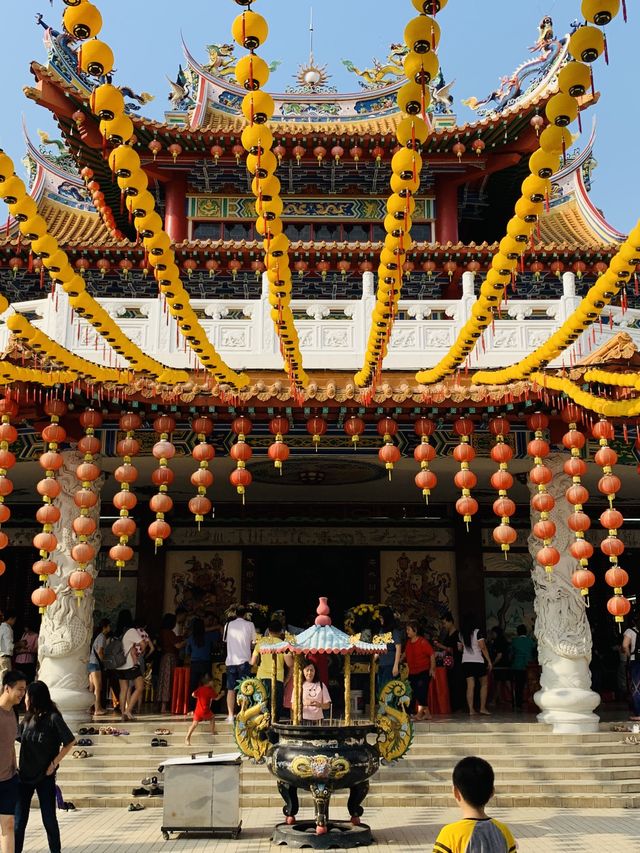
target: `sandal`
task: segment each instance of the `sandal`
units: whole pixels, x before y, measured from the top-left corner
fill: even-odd
[[[92,757],[92,753],[87,752],[87,751],[83,749],[81,750],[76,750],[72,753],[73,758],[84,759]]]
[[[171,735],[171,731],[169,729],[163,728],[159,728],[155,730],[154,734],[157,735]]]
[[[154,737],[151,741],[151,747],[167,747],[168,743],[165,739],[161,738]]]
[[[157,785],[158,781],[158,780],[157,776],[153,776],[151,777],[145,778],[141,780],[141,784],[142,786],[146,786]]]
[[[136,797],[141,797],[149,795],[149,790],[145,787],[139,787],[132,789],[132,795]]]
[[[93,746],[93,741],[89,738],[82,738],[77,741],[77,745],[80,746],[86,747],[87,746]]]
[[[639,735],[630,735],[625,738],[624,737],[623,743],[627,744],[636,745],[640,744],[640,737],[637,736]]]
[[[144,806],[142,804],[138,803],[131,803],[128,808],[129,813],[130,812],[136,812],[144,810]]]

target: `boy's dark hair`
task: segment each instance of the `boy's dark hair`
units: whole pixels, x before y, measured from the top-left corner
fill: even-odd
[[[523,636],[527,634],[527,629],[525,625],[521,624],[517,626],[517,632],[518,636]]]
[[[280,621],[276,619],[274,619],[269,622],[268,629],[271,635],[280,635],[283,631],[283,627]]]
[[[7,670],[3,675],[2,680],[2,684],[3,688],[7,686],[14,687],[17,682],[23,681],[27,681],[26,675],[22,672],[18,670]]]
[[[236,614],[236,618],[244,618],[247,612],[245,607],[243,606],[238,606],[235,610]]]
[[[11,619],[17,619],[17,615],[16,611],[12,609],[9,609],[5,612],[4,617],[4,621],[7,622]]]
[[[486,760],[473,756],[462,759],[455,767],[453,773],[453,785],[460,793],[465,802],[474,808],[483,808],[493,795],[494,791],[494,772],[492,767]]]

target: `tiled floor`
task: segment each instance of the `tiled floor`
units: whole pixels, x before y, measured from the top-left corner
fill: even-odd
[[[222,839],[175,839],[164,841],[160,832],[162,818],[161,810],[155,809],[135,813],[112,809],[88,809],[60,816],[63,850],[67,853],[153,853],[160,851],[183,853],[265,853],[279,849],[271,846],[269,838],[272,827],[280,818],[279,811],[271,809],[256,809],[243,814],[243,832],[237,841]],[[511,811],[500,808],[493,814],[511,826],[522,853],[640,853],[640,822],[634,812],[610,810],[515,809]],[[388,808],[368,810],[364,816],[375,832],[375,844],[366,849],[373,851],[419,851],[429,853],[441,824],[458,818],[457,810]],[[24,853],[47,853],[48,849],[38,813],[34,813],[28,829]],[[311,816],[301,813],[302,818]]]

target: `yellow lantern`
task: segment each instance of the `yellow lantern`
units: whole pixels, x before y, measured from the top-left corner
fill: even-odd
[[[144,190],[137,195],[131,195],[127,196],[125,203],[127,210],[135,217],[146,215],[155,209],[155,198],[148,190]]]
[[[108,44],[97,39],[93,39],[83,44],[80,54],[80,67],[82,71],[92,76],[101,77],[109,75],[112,72],[114,63],[114,54]]]
[[[588,65],[577,61],[570,61],[561,70],[558,75],[558,84],[560,91],[565,93],[575,98],[583,96],[591,85],[591,71]]]
[[[514,215],[507,225],[507,234],[518,242],[528,243],[531,232],[531,225]]]
[[[510,236],[506,236],[499,242],[499,252],[505,255],[510,259],[518,259],[525,249],[525,245],[517,241]]]
[[[108,162],[111,169],[118,177],[129,178],[134,172],[141,170],[141,161],[139,155],[129,145],[121,145],[116,148],[110,153]]]
[[[33,241],[47,234],[48,230],[48,226],[43,217],[38,214],[34,216],[30,217],[26,220],[19,223],[19,232],[29,240]]]
[[[45,234],[32,242],[32,250],[38,257],[47,257],[58,251],[59,245],[56,239],[47,234]]]
[[[116,146],[122,145],[130,139],[134,132],[133,124],[130,118],[125,115],[121,115],[110,121],[100,121],[99,129],[103,137],[105,137],[110,144]]]
[[[410,233],[412,226],[412,220],[408,216],[406,220],[402,219],[397,219],[391,215],[387,215],[384,220],[383,225],[385,231],[395,237],[398,237]]]
[[[562,154],[572,145],[573,137],[568,129],[552,125],[546,128],[540,135],[540,148],[547,153]]]
[[[420,86],[414,82],[408,82],[402,86],[398,92],[397,97],[398,105],[401,111],[406,113],[410,116],[417,116],[428,108],[431,98],[429,90]]]
[[[270,242],[265,240],[263,244],[265,252],[268,252],[275,257],[282,257],[288,253],[290,246],[290,240],[286,235],[281,234],[273,238]]]
[[[517,268],[517,260],[508,257],[499,251],[492,259],[492,268],[499,272],[502,276]]]
[[[439,71],[439,61],[436,53],[434,52],[419,54],[412,51],[405,56],[404,65],[404,71],[407,79],[421,85],[428,85],[437,75]]]
[[[392,174],[390,181],[391,190],[395,194],[412,194],[416,193],[420,185],[420,181],[418,176],[405,179],[396,174]]]
[[[413,248],[413,242],[407,234],[403,238],[390,236],[388,233],[384,242],[385,247],[399,256],[404,255]]]
[[[271,151],[267,151],[260,156],[252,154],[248,154],[246,161],[246,165],[247,169],[250,173],[260,177],[265,178],[271,175],[276,171],[278,164],[275,156]]]
[[[575,31],[570,38],[568,47],[570,53],[576,60],[588,63],[594,62],[604,51],[605,45],[604,36],[601,30],[596,27],[590,26],[584,26]]]
[[[143,169],[139,168],[131,173],[126,177],[118,177],[117,181],[119,188],[127,194],[136,196],[147,190],[149,181],[147,176]]]
[[[560,167],[560,155],[553,153],[549,153],[538,148],[531,156],[529,160],[529,167],[532,174],[544,179],[550,178]]]
[[[418,152],[424,147],[429,135],[429,130],[425,121],[420,116],[413,116],[404,119],[400,122],[396,130],[396,134],[399,144],[408,148],[415,148]]]
[[[261,236],[266,238],[269,234],[272,238],[283,232],[283,224],[282,219],[268,220],[263,217],[261,217],[256,220],[255,227],[256,232]]]
[[[268,25],[264,17],[250,10],[246,10],[233,21],[232,26],[232,34],[236,43],[248,50],[254,51],[265,42],[268,36]]]
[[[4,181],[14,173],[15,169],[13,161],[5,152],[0,149],[0,181]]]
[[[406,215],[412,216],[415,210],[416,204],[415,199],[411,196],[404,198],[397,194],[393,194],[387,199],[387,213],[397,218],[402,218]]]
[[[409,50],[419,54],[427,53],[432,50],[436,50],[440,39],[440,27],[435,19],[427,15],[422,15],[411,20],[406,27],[404,33],[404,40]]]
[[[63,25],[65,30],[79,40],[84,40],[96,37],[102,28],[102,17],[97,7],[87,1],[75,6],[71,6],[66,9],[63,15]]]
[[[254,91],[263,88],[266,84],[270,75],[269,65],[260,57],[254,54],[250,54],[239,59],[235,67],[235,77],[238,84],[249,91]]]
[[[559,93],[551,98],[547,104],[545,112],[550,122],[559,127],[565,127],[574,121],[578,116],[578,105],[576,99],[567,94]]]
[[[522,182],[522,193],[523,197],[528,199],[534,203],[540,203],[550,194],[551,188],[551,184],[549,180],[540,178],[537,176],[531,175]]]
[[[134,220],[134,226],[142,238],[148,238],[152,237],[163,230],[163,222],[160,216],[154,211],[143,217],[139,217]]]
[[[412,0],[414,7],[421,13],[428,15],[435,15],[447,5],[448,0]]]
[[[521,198],[516,202],[515,209],[515,215],[527,222],[534,224],[543,211],[543,203],[534,203],[526,198]]]
[[[273,134],[267,126],[254,124],[244,128],[241,137],[241,142],[243,146],[249,153],[256,154],[271,150],[273,143]]]
[[[26,188],[24,182],[16,176],[11,176],[0,183],[0,197],[9,205],[15,204],[25,198],[26,194]]]
[[[144,245],[148,252],[155,255],[161,254],[169,249],[171,245],[170,237],[163,232],[162,232],[144,240]]]
[[[255,92],[250,93],[244,97],[241,106],[242,112],[247,122],[252,123],[263,124],[272,118],[275,108],[275,104],[272,97],[265,92],[259,90]]]
[[[11,215],[20,222],[23,222],[37,214],[37,204],[31,196],[25,195],[24,197],[17,201],[8,205],[8,208]]]
[[[585,20],[598,26],[606,26],[619,13],[620,7],[620,0],[583,0],[581,10]]]
[[[281,192],[281,182],[275,175],[271,175],[264,179],[257,178],[257,177],[252,180],[252,192],[257,198],[260,194],[265,198],[278,196]]]
[[[97,87],[93,92],[90,99],[91,111],[101,119],[108,120],[112,120],[117,116],[123,114],[125,110],[125,101],[120,89],[110,84],[106,83]]]
[[[416,152],[406,148],[402,148],[392,157],[391,166],[393,173],[406,180],[413,178],[414,175],[419,175],[422,168],[422,157]]]

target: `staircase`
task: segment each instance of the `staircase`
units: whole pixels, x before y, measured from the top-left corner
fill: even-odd
[[[580,735],[553,735],[547,727],[532,723],[471,722],[464,720],[417,725],[415,738],[408,756],[393,767],[382,767],[373,780],[365,806],[420,807],[451,807],[451,773],[455,762],[466,755],[477,754],[492,762],[496,775],[496,807],[632,808],[640,806],[640,745],[623,744],[624,734],[610,731],[610,724],[603,724],[599,733]],[[190,749],[183,744],[188,722],[183,718],[154,717],[124,725],[104,717],[94,726],[111,725],[127,729],[131,734],[118,737],[103,735],[90,736],[95,746],[85,748],[94,755],[87,759],[66,758],[58,774],[65,800],[70,800],[78,807],[124,807],[134,800],[131,790],[140,785],[141,778],[157,774],[157,767],[164,759],[210,750],[217,754],[236,750],[230,725],[219,721],[213,745],[203,723],[193,738]],[[283,804],[272,777],[265,767],[243,764],[240,805],[244,808],[269,807],[279,810]],[[171,729],[167,748],[151,748],[150,742],[156,727]],[[144,797],[145,807],[162,806],[162,797]],[[346,807],[346,794],[336,794],[332,801],[338,808]],[[302,805],[309,804],[308,795],[302,794]]]

